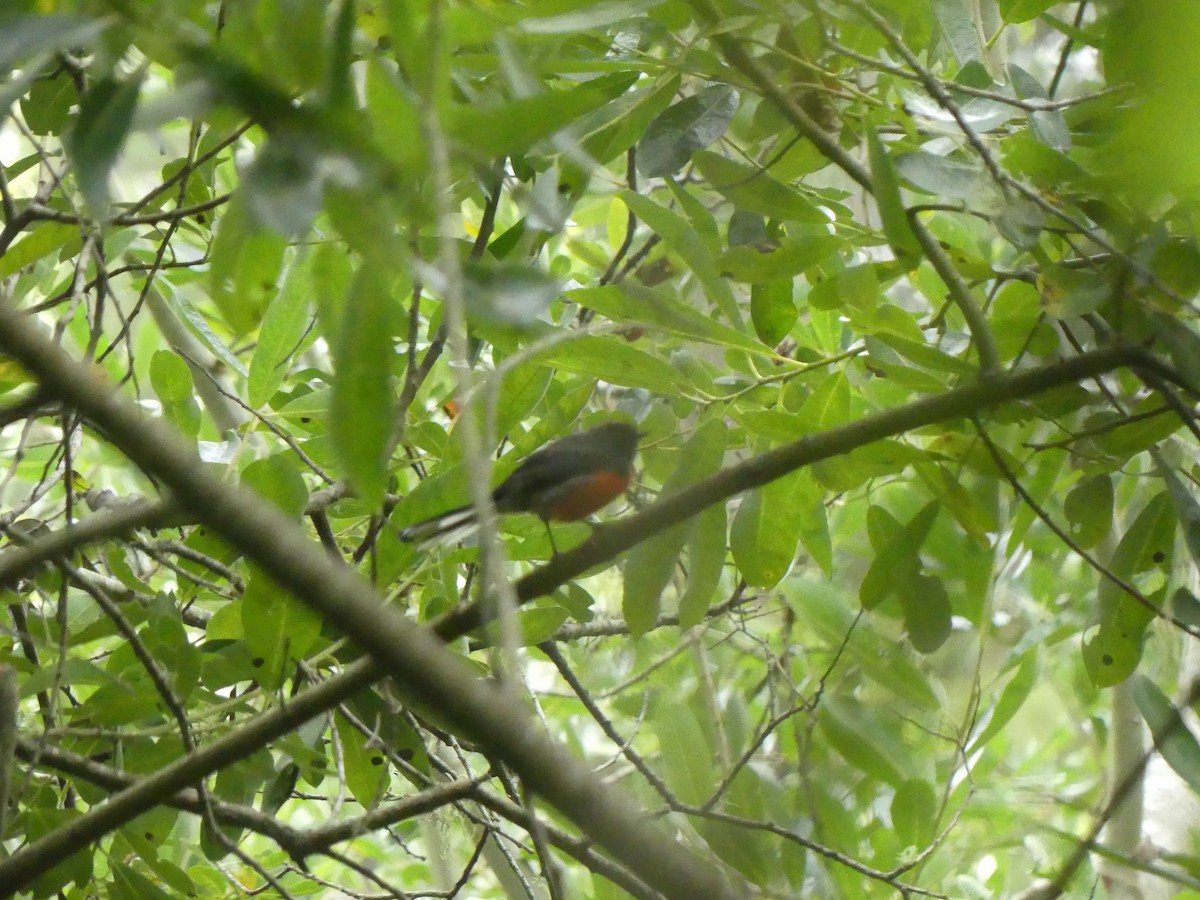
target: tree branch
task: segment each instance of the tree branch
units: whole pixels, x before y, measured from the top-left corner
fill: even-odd
[[[477,779],[460,779],[455,781],[433,786],[396,801],[382,805],[361,816],[323,824],[309,830],[300,830],[287,825],[274,816],[244,805],[232,803],[211,796],[212,812],[219,823],[248,829],[270,838],[297,861],[324,851],[336,844],[373,830],[421,815],[474,794],[478,785]],[[44,745],[27,738],[19,738],[16,744],[16,756],[26,762],[74,776],[114,791],[124,791],[138,782],[136,776],[58,747]],[[186,788],[163,798],[164,804],[199,815],[203,814],[204,804],[194,788]]]
[[[52,531],[26,543],[12,547],[0,555],[0,586],[12,586],[18,579],[27,575],[42,563],[61,557],[82,546],[123,536],[137,529],[167,527],[179,521],[179,509],[167,501],[139,502],[123,508],[95,514],[67,527]]]
[[[969,417],[1004,403],[1021,400],[1119,368],[1144,366],[1160,372],[1162,365],[1140,348],[1116,346],[1093,351],[1018,374],[980,381],[797,440],[722,471],[674,495],[659,500],[640,513],[597,528],[589,540],[522,578],[515,587],[522,603],[549,594],[568,581],[614,558],[647,538],[741,492],[760,487],[805,466],[849,452],[871,443],[936,423]],[[444,636],[465,634],[478,628],[485,621],[477,604],[452,610],[436,622],[437,634]]]
[[[360,576],[332,559],[291,519],[250,491],[229,485],[203,467],[192,448],[163,422],[145,417],[136,407],[115,395],[111,387],[44,337],[33,323],[13,308],[0,305],[0,348],[24,364],[49,391],[99,425],[134,463],[160,480],[183,507],[239,548],[284,587],[360,644],[404,690],[439,711],[452,727],[492,750],[530,786],[649,884],[674,898],[736,896],[719,871],[649,821],[630,799],[601,783],[585,766],[528,724],[526,711],[512,694],[475,678],[433,635],[389,608]],[[54,864],[124,821],[124,813],[111,813],[121,794],[0,862],[0,882],[18,890]],[[140,785],[157,785],[155,775]]]

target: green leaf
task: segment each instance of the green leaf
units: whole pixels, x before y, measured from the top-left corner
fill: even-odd
[[[982,52],[980,33],[969,8],[956,0],[931,0],[935,19],[960,66],[964,66],[981,58]]]
[[[984,746],[1003,729],[1022,707],[1036,683],[1041,670],[1036,648],[1026,653],[1015,673],[1005,686],[999,698],[991,710],[984,727],[972,741],[967,751],[970,755]]]
[[[164,293],[164,297],[175,313],[185,321],[194,335],[224,363],[243,376],[247,374],[246,369],[239,358],[222,339],[217,336],[207,322],[182,291],[172,290],[168,293]],[[162,281],[162,286],[167,286],[168,282]]]
[[[522,646],[533,646],[544,641],[554,634],[569,616],[569,611],[561,606],[539,606],[519,610],[517,615],[521,633]]]
[[[74,126],[67,137],[66,148],[72,159],[77,181],[90,208],[99,216],[106,216],[109,202],[109,175],[127,137],[134,115],[141,83],[141,73],[122,82],[108,77],[93,84],[80,102],[80,110]]]
[[[846,423],[850,418],[851,391],[849,382],[844,373],[838,371],[826,377],[806,399],[795,415],[796,422],[801,431],[807,433],[823,431]]]
[[[371,744],[363,733],[353,726],[339,713],[334,717],[342,750],[346,784],[354,798],[367,810],[377,807],[383,798],[390,776],[390,766],[381,746]]]
[[[378,151],[401,172],[416,174],[426,166],[427,155],[421,125],[419,104],[411,88],[394,72],[378,58],[374,57],[367,60],[366,110]]]
[[[22,61],[51,52],[73,49],[89,45],[102,33],[107,23],[100,20],[54,15],[22,15],[5,19],[0,30],[0,71],[6,75]]]
[[[1089,549],[1094,547],[1107,536],[1112,527],[1113,517],[1114,490],[1111,475],[1104,474],[1083,479],[1070,490],[1063,501],[1064,513],[1070,525],[1071,536],[1082,548]]]
[[[773,178],[763,169],[738,163],[720,154],[709,151],[695,153],[694,162],[711,187],[732,202],[738,210],[752,212],[774,219],[828,225],[830,218],[814,204],[795,189]]]
[[[671,175],[683,167],[695,152],[708,146],[722,136],[729,126],[738,107],[738,93],[727,85],[712,85],[666,109],[650,123],[638,145],[637,168],[645,178]]]
[[[1055,4],[1056,0],[997,0],[1000,13],[1005,22],[1012,23],[1021,23],[1035,19]]]
[[[684,218],[647,198],[632,191],[624,190],[618,195],[634,215],[657,233],[672,250],[677,253],[692,270],[703,285],[706,295],[736,328],[741,328],[742,318],[735,299],[729,286],[722,276],[709,250],[695,230]],[[756,279],[763,282],[771,279]]]
[[[674,179],[667,179],[667,186],[676,202],[704,244],[715,254],[720,248],[719,230],[715,217],[704,204],[704,200],[697,195],[698,191],[690,189]]]
[[[248,803],[256,796],[261,788],[273,777],[275,770],[273,756],[261,747],[257,752],[231,765],[222,768],[213,784],[213,793],[215,797],[237,803]]]
[[[890,331],[897,334],[902,327],[899,311],[890,312],[894,307],[885,306],[878,321],[872,315],[878,306],[880,297],[880,286],[874,265],[865,264],[846,268],[816,282],[808,293],[807,300],[810,305],[819,309],[836,310],[846,313],[858,313],[855,323],[863,327],[869,322],[876,331]],[[913,328],[913,336],[922,338],[919,328]]]
[[[513,448],[498,463],[497,475],[510,473],[511,468],[505,468],[506,462],[512,459],[520,459],[551,441],[576,428],[586,406],[596,389],[595,381],[587,377],[566,381],[565,389],[557,398],[554,406],[550,408],[527,429],[523,437],[513,439]],[[514,469],[517,463],[510,463]]]
[[[901,196],[896,170],[883,144],[874,128],[868,128],[866,135],[873,183],[873,191],[882,222],[884,232],[898,262],[907,269],[914,268],[921,257],[921,246],[912,230]]]
[[[567,90],[549,90],[533,96],[484,106],[476,104],[457,104],[447,122],[447,130],[452,138],[489,159],[522,153],[538,142],[569,126],[586,114],[621,96],[636,79],[636,75],[615,73]]]
[[[166,405],[184,401],[192,397],[193,387],[192,373],[186,362],[174,352],[167,350],[160,350],[155,352],[151,359],[150,372],[151,384],[160,400]]]
[[[1173,412],[1164,411],[1158,397],[1150,396],[1142,398],[1128,408],[1127,412],[1109,414],[1114,427],[1102,431],[1090,439],[1101,455],[1122,461],[1129,460],[1138,454],[1155,447],[1182,427],[1181,419]]]
[[[1180,587],[1175,589],[1171,597],[1171,609],[1177,619],[1189,627],[1194,628],[1200,626],[1200,598],[1186,588]]]
[[[987,502],[987,494],[980,487],[970,493],[947,466],[929,462],[916,462],[914,468],[924,484],[928,487],[943,508],[953,516],[962,529],[982,546],[987,546],[988,534],[999,530],[999,524],[996,519],[994,504]],[[995,488],[995,482],[989,482],[989,488]]]
[[[262,322],[256,347],[249,368],[247,388],[247,400],[252,406],[261,407],[272,398],[283,382],[289,361],[298,350],[306,331],[312,324],[312,309],[309,278],[310,266],[297,263],[290,268],[282,288],[270,303]]]
[[[230,330],[239,335],[248,334],[257,327],[264,311],[275,296],[288,240],[279,233],[252,224],[245,197],[239,193],[230,204],[223,217],[212,245],[210,271],[212,298],[220,310]]]
[[[1042,309],[1047,315],[1060,319],[1071,319],[1095,312],[1112,298],[1112,281],[1098,273],[1085,270],[1073,270],[1058,266],[1047,265],[1042,268],[1038,282]]]
[[[850,490],[874,478],[896,474],[915,464],[928,461],[929,455],[924,451],[899,441],[879,441],[855,450],[843,456],[837,457],[815,464],[812,470],[819,484],[831,490],[838,491]]]
[[[244,630],[241,617],[240,603],[230,602],[218,609],[208,621],[205,631],[206,638],[211,641],[230,640],[235,641],[242,640],[244,636]]]
[[[1200,793],[1200,744],[1180,717],[1182,713],[1152,681],[1142,674],[1135,678],[1133,685],[1133,697],[1154,738],[1155,745],[1166,762],[1195,793]]]
[[[601,164],[607,163],[619,154],[626,152],[645,132],[649,122],[667,107],[678,90],[681,80],[679,75],[671,75],[663,81],[645,88],[632,90],[583,121],[580,126],[586,133],[580,142],[584,151]]]
[[[818,723],[833,748],[853,766],[871,777],[888,784],[898,787],[907,780],[903,762],[895,757],[901,745],[894,733],[889,733],[865,708],[828,697],[822,705],[822,713],[818,718]]]
[[[499,438],[507,435],[525,419],[542,399],[553,379],[553,370],[537,361],[528,361],[519,364],[507,372],[502,381],[495,409],[495,433]]]
[[[1174,546],[1176,520],[1168,493],[1164,491],[1157,494],[1146,503],[1120,541],[1110,563],[1111,572],[1123,578],[1130,578],[1152,569],[1169,573]],[[1125,596],[1122,589],[1107,579],[1102,579],[1097,593],[1101,602]]]
[[[735,515],[730,532],[730,546],[735,563],[749,586],[770,589],[778,584],[789,571],[794,561],[801,531],[802,506],[795,501],[802,486],[802,473],[793,472],[745,496]]]
[[[767,228],[767,222],[763,216],[743,210],[736,209],[731,212],[726,230],[726,238],[728,246],[765,244],[772,241],[775,236]]]
[[[680,629],[687,629],[703,620],[705,614],[719,585],[726,559],[728,522],[725,503],[718,503],[707,508],[696,517],[687,545],[687,574],[686,585],[679,602]]]
[[[291,669],[305,654],[319,635],[321,627],[320,616],[288,593],[264,573],[256,569],[249,578],[240,605],[244,637],[258,674],[258,680],[265,686],[272,688],[279,686],[291,675]]]
[[[761,284],[791,278],[817,265],[841,248],[845,241],[834,235],[822,234],[798,239],[788,239],[780,242],[776,248],[761,250],[754,246],[742,245],[730,247],[721,256],[715,265],[722,275],[738,282]]]
[[[142,896],[147,900],[170,900],[170,895],[140,872],[130,866],[117,862],[113,867],[113,893],[117,896]]]
[[[666,692],[655,702],[651,720],[658,740],[661,761],[668,786],[685,803],[696,805],[705,802],[717,781],[713,767],[713,756],[707,739],[689,705],[675,692]]]
[[[560,370],[589,376],[622,386],[652,390],[663,390],[676,382],[675,373],[669,364],[624,342],[613,338],[591,335],[562,343],[538,355],[538,359]]]
[[[650,630],[658,618],[661,595],[674,576],[680,553],[694,530],[695,523],[694,519],[675,525],[644,541],[630,551],[624,569],[623,613],[631,634],[636,637]],[[727,432],[722,419],[714,417],[702,422],[681,450],[678,464],[663,486],[662,497],[670,496],[717,470],[723,460],[726,447]]]
[[[891,692],[902,702],[921,710],[936,711],[945,707],[942,681],[934,681],[916,664],[914,656],[905,643],[897,641],[890,635],[885,636],[874,633],[867,623],[860,623],[854,637],[846,647],[846,652],[869,680]],[[806,579],[802,598],[794,598],[790,601],[798,618],[812,623],[823,640],[831,647],[841,646],[857,620],[841,590],[835,586]]]
[[[895,160],[895,167],[899,174],[919,190],[932,194],[964,200],[977,200],[992,187],[982,167],[922,151],[900,154]]]
[[[764,344],[773,347],[779,344],[789,333],[799,318],[799,313],[793,298],[793,283],[789,280],[781,280],[763,284],[754,284],[751,288],[751,319],[757,334]]]
[[[1055,150],[1066,153],[1071,147],[1071,132],[1061,112],[1057,110],[1036,110],[1028,114],[1033,133],[1040,141]],[[1006,65],[1009,81],[1019,99],[1049,100],[1049,96],[1042,84],[1030,74],[1011,62]]]
[[[200,406],[192,396],[192,370],[181,357],[170,350],[157,350],[150,360],[150,383],[162,404],[163,414],[186,434],[196,437],[200,430]]]
[[[759,343],[741,331],[721,323],[663,292],[638,285],[623,283],[591,288],[581,288],[569,291],[565,295],[568,299],[601,314],[615,322],[631,322],[644,323],[685,338],[760,353],[764,350]]]
[[[50,688],[61,678],[66,683],[83,686],[95,686],[106,685],[120,687],[120,680],[113,674],[88,661],[80,659],[68,659],[63,662],[60,672],[53,668],[42,667],[35,670],[20,681],[20,698],[27,699]]]
[[[1151,324],[1158,338],[1166,347],[1176,371],[1181,375],[1192,390],[1200,393],[1200,337],[1191,328],[1174,316],[1157,314],[1150,317]]]
[[[542,315],[559,295],[562,286],[557,279],[544,272],[519,263],[484,263],[470,262],[464,268],[464,296],[468,314],[474,318],[487,323],[518,326],[527,325]]]
[[[388,469],[387,448],[392,435],[395,406],[390,377],[393,354],[393,325],[396,302],[391,293],[391,282],[373,261],[364,261],[355,276],[346,298],[339,337],[334,355],[336,371],[330,427],[334,448],[359,498],[369,506],[380,503],[385,489]]]
[[[1067,459],[1067,454],[1060,450],[1048,450],[1035,456],[1036,471],[1023,482],[1031,498],[1040,506],[1044,505],[1051,495],[1063,466]],[[1025,539],[1036,516],[1034,510],[1027,504],[1022,504],[1016,511],[1011,523],[1011,531],[1005,553],[1010,556],[1015,553],[1020,543]]]
[[[992,306],[994,312],[991,317],[992,329],[1002,360],[1011,361],[1020,353],[1027,352],[1040,356],[1052,354],[1057,346],[1057,339],[1049,325],[1043,321],[1040,296],[1034,286],[1018,281],[1008,281],[997,293]]]
[[[1200,506],[1193,495],[1174,472],[1156,459],[1156,470],[1166,483],[1171,500],[1189,552],[1194,562],[1200,565]]]
[[[797,503],[799,520],[801,524],[800,539],[802,545],[808,553],[818,564],[827,577],[833,577],[833,559],[832,542],[824,499],[824,492],[816,483],[810,471],[804,470],[797,493]]]
[[[893,825],[900,840],[903,844],[920,848],[927,846],[935,836],[939,806],[937,794],[927,781],[918,778],[904,780],[895,790],[890,808]]]
[[[250,462],[241,473],[241,483],[272,503],[292,518],[299,519],[307,504],[309,495],[303,479],[295,465],[294,458],[290,453],[282,453]]]
[[[31,896],[46,897],[53,895],[72,882],[81,886],[88,883],[93,873],[93,854],[90,846],[76,851],[66,859],[53,859],[53,867],[39,875],[30,884]],[[67,829],[83,814],[77,809],[58,809],[43,805],[28,807],[23,818],[23,832],[26,840],[32,842],[61,829]]]
[[[77,96],[77,91],[74,83],[69,75],[64,71],[54,77],[35,80],[21,100],[21,112],[26,124],[33,133],[40,135],[60,135],[64,133],[71,108]]]
[[[38,261],[49,257],[53,252],[74,241],[80,241],[80,228],[76,225],[51,222],[44,222],[27,231],[24,237],[8,248],[0,258],[0,278],[5,278]]]
[[[170,890],[168,897],[196,896],[195,883],[180,867],[158,855],[156,848],[162,842],[153,842],[144,839],[145,831],[140,827],[147,817],[139,817],[121,830],[121,835],[135,850],[137,860],[153,874],[157,884]],[[148,817],[155,837],[162,833],[164,841],[179,816],[175,813],[167,822],[163,816]],[[148,894],[134,893],[126,896],[151,896]],[[159,810],[158,813],[173,811]]]
[[[968,360],[948,354],[938,348],[928,344],[909,339],[893,333],[882,331],[867,339],[869,352],[874,352],[871,348],[881,342],[903,357],[922,367],[938,371],[943,371],[958,375],[969,375],[974,371],[974,367]]]
[[[173,689],[180,700],[186,703],[198,685],[201,668],[201,655],[199,649],[191,643],[185,630],[173,596],[160,592],[154,597],[148,612],[147,623],[139,633],[147,649],[154,658],[166,664]]]
[[[568,34],[599,29],[631,19],[638,19],[647,11],[660,4],[663,0],[602,0],[575,10],[545,17],[520,18],[516,26],[525,33],[543,35]]]
[[[914,577],[901,579],[897,585],[896,592],[903,611],[906,631],[914,648],[922,653],[930,653],[940,648],[951,633],[952,608],[948,594],[940,578],[926,574],[920,574]]]
[[[702,819],[697,822],[697,829],[704,841],[724,863],[736,869],[753,884],[767,885],[779,878],[781,859],[780,848],[765,835],[732,823]],[[766,802],[774,785],[767,779],[761,778],[753,767],[745,767],[735,777],[722,799],[721,808],[747,818],[761,821],[769,815]],[[694,713],[701,722],[705,711],[693,700]]]
[[[930,502],[906,525],[900,526],[892,516],[879,506],[872,506],[868,511],[868,524],[873,529],[871,542],[876,554],[860,586],[859,599],[865,609],[872,610],[900,588],[902,582],[911,581],[919,576],[921,569],[920,551],[940,511],[940,503]]]
[[[1097,627],[1084,639],[1083,656],[1089,677],[1097,687],[1107,687],[1119,683],[1132,674],[1140,660],[1147,628],[1155,617],[1154,611],[1128,595],[1108,578],[1101,578],[1097,592]],[[1107,568],[1126,583],[1152,566],[1168,573],[1173,548],[1176,519],[1167,492],[1159,493],[1147,503],[1121,538]],[[1161,605],[1161,590],[1149,598],[1154,605]]]

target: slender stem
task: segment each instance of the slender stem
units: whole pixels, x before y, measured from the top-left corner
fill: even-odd
[[[443,282],[442,295],[449,346],[460,364],[454,370],[458,377],[459,400],[464,404],[474,391],[474,379],[470,364],[471,352],[466,319],[463,271],[454,234],[459,225],[451,204],[453,187],[451,183],[449,146],[438,113],[443,86],[439,82],[442,57],[442,0],[431,2],[427,33],[430,64],[421,124],[429,154],[435,214],[438,225],[437,260]],[[486,409],[481,430],[477,417],[461,416],[456,429],[461,438],[471,503],[479,524],[481,588],[484,601],[496,607],[501,628],[503,649],[507,665],[496,668],[499,672],[516,664],[520,635],[515,613],[517,602],[511,583],[503,574],[505,558],[497,527],[498,516],[490,491],[491,469],[487,448],[494,445],[492,409]]]

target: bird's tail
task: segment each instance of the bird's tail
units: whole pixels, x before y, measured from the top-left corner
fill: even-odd
[[[466,537],[478,527],[474,509],[470,506],[463,506],[406,527],[399,532],[399,539],[406,542],[421,543],[432,541],[444,543],[453,543]]]

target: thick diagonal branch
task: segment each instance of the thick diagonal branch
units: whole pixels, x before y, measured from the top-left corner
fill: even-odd
[[[118,397],[111,386],[47,339],[23,313],[0,305],[0,350],[23,363],[47,390],[99,426],[137,466],[161,480],[178,503],[264,568],[275,580],[357,642],[406,691],[437,710],[451,726],[501,757],[526,783],[642,879],[671,897],[733,896],[717,869],[673,840],[664,830],[649,821],[631,800],[597,780],[588,768],[544,736],[511,694],[477,678],[433,635],[384,605],[370,585],[350,569],[331,560],[294,521],[250,491],[230,486],[209,472],[180,436],[160,421],[147,418],[134,405]],[[104,803],[0,863],[0,883],[19,889],[67,855],[107,833],[114,825]]]
[[[726,469],[671,496],[663,498],[640,513],[597,529],[588,541],[521,579],[517,584],[518,597],[522,602],[551,593],[559,586],[605,562],[655,534],[743,491],[761,487],[802,467],[842,455],[869,444],[936,423],[969,418],[1006,402],[1018,401],[1124,367],[1146,367],[1161,370],[1161,365],[1142,349],[1116,345],[1013,375],[981,380],[794,441]],[[465,634],[483,624],[479,608],[473,605],[455,610],[437,623],[439,635]]]

